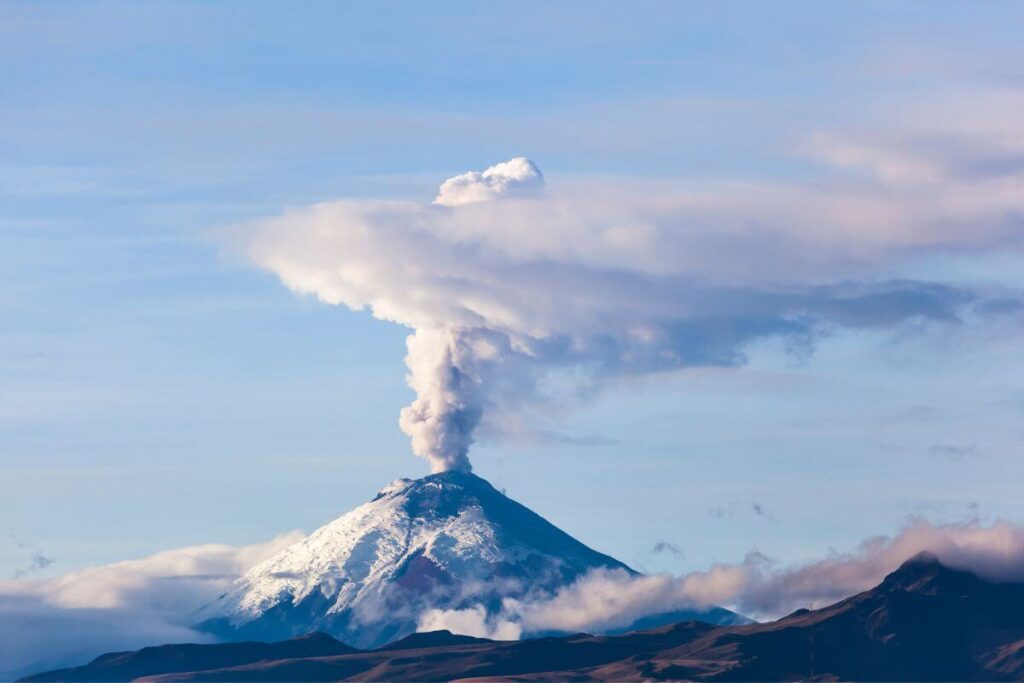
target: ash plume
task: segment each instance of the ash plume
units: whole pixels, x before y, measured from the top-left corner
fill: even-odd
[[[234,229],[233,241],[255,264],[277,275],[289,289],[409,327],[407,382],[417,395],[399,419],[415,454],[426,459],[434,472],[471,469],[468,454],[475,437],[484,428],[498,434],[510,425],[544,430],[543,422],[576,391],[590,391],[613,379],[699,366],[735,367],[746,363],[745,348],[755,341],[776,337],[797,354],[810,352],[818,338],[838,330],[920,329],[1000,314],[986,304],[991,298],[1021,300],[1017,293],[894,278],[907,257],[949,250],[996,251],[1019,242],[1024,196],[1005,194],[1005,183],[1022,179],[1024,171],[1012,167],[997,177],[933,176],[868,183],[840,178],[819,185],[590,180],[549,187],[535,164],[522,157],[446,180],[433,201],[343,200],[315,205]],[[553,386],[575,385],[568,397],[553,394]]]
[[[450,470],[471,471],[468,455],[473,433],[480,421],[483,413],[480,372],[476,353],[465,332],[453,330],[430,330],[420,329],[407,339],[408,351],[406,362],[410,370],[408,381],[418,396],[412,404],[402,409],[400,416],[400,425],[403,431],[410,436],[413,453],[430,461],[433,472]]]

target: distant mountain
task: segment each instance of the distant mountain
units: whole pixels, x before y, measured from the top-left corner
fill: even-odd
[[[1024,681],[1024,584],[998,584],[943,566],[931,555],[920,555],[906,562],[875,588],[819,610],[801,610],[773,623],[721,627],[695,621],[617,636],[578,635],[507,642],[462,639],[446,632],[421,634],[375,651],[326,655],[300,655],[188,672],[177,662],[163,674],[144,678],[149,683],[177,681],[444,681],[465,680],[539,681],[674,680],[719,681],[845,680],[880,681]],[[105,658],[76,670],[77,679],[58,671],[25,680],[127,680],[126,668],[91,669]],[[129,654],[104,656],[121,658],[127,668],[133,660]]]
[[[1024,584],[999,584],[986,581],[971,573],[947,568],[931,554],[921,554],[907,561],[877,587],[820,610],[801,610],[773,623],[714,629],[702,636],[652,654],[594,667],[583,674],[591,680],[628,679],[769,680],[954,681],[1024,680]]]
[[[496,611],[504,598],[549,592],[572,582],[590,570],[602,567],[636,573],[626,565],[587,547],[473,474],[446,471],[416,480],[400,479],[387,486],[371,501],[346,514],[247,572],[231,591],[203,609],[196,617],[196,627],[225,639],[279,640],[318,630],[361,648],[374,648],[416,631],[417,618],[428,608],[461,608],[480,605]],[[741,618],[725,610],[664,615],[662,621],[702,617],[718,623],[734,623]]]

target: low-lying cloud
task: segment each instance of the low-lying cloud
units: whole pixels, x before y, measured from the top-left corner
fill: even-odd
[[[746,616],[764,619],[780,617],[799,608],[819,608],[873,587],[906,560],[923,551],[930,551],[949,567],[968,570],[993,581],[1024,581],[1024,528],[1002,520],[988,527],[975,522],[938,526],[919,519],[893,537],[881,536],[867,539],[851,552],[835,553],[813,563],[783,566],[754,550],[739,564],[716,564],[708,569],[677,577],[666,575],[634,576],[620,570],[595,570],[553,594],[521,600],[505,600],[500,611],[489,613],[480,605],[456,610],[430,610],[420,619],[420,630],[446,629],[475,636],[496,638],[547,632],[599,632],[625,628],[644,616],[683,610],[705,609],[715,605],[729,607]]]
[[[245,546],[210,544],[162,552],[145,558],[83,569],[49,579],[0,581],[0,662],[0,673],[23,671],[26,667],[45,668],[79,664],[103,652],[123,650],[170,642],[207,642],[210,636],[188,629],[189,618],[197,608],[221,595],[245,570],[301,538],[301,532],[291,532],[264,543]]]
[[[624,628],[646,616],[722,605],[754,618],[775,618],[802,607],[821,607],[876,585],[890,572],[918,552],[929,551],[950,567],[968,570],[994,581],[1024,581],[1024,528],[1002,520],[986,526],[977,521],[940,525],[916,519],[895,535],[871,537],[849,552],[834,552],[815,562],[787,566],[752,550],[741,563],[721,564],[680,576],[662,575],[633,576],[622,571],[596,570],[553,593],[503,600],[499,606],[468,603],[459,609],[423,608],[418,617],[418,630],[444,630],[506,640],[546,632],[610,631]],[[187,628],[196,609],[224,592],[234,580],[252,566],[301,538],[297,531],[250,546],[203,545],[163,552],[146,558],[86,569],[50,579],[0,582],[0,665],[0,673],[81,663],[101,653],[169,642],[208,642],[210,637]],[[478,585],[465,594],[483,594]]]
[[[835,553],[819,561],[805,565],[780,569],[759,559],[746,563],[751,578],[733,602],[739,609],[754,615],[777,616],[801,607],[819,607],[871,587],[907,559],[923,551],[932,552],[947,566],[973,572],[987,579],[999,582],[1024,582],[1024,527],[1002,520],[988,527],[974,521],[940,526],[919,519],[893,537],[879,536],[865,540],[856,550],[846,553]]]

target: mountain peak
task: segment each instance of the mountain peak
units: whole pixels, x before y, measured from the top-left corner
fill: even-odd
[[[413,494],[417,491],[434,487],[446,487],[470,490],[480,488],[495,489],[492,485],[484,479],[472,473],[455,470],[450,470],[443,472],[430,474],[418,479],[400,478],[391,482],[380,490],[373,500],[377,500],[387,496],[406,494]]]
[[[893,590],[899,590],[923,594],[934,594],[942,592],[961,592],[970,590],[982,581],[974,573],[952,568],[944,564],[934,553],[923,551],[906,560],[895,570],[885,577],[879,588]]]
[[[919,552],[905,561],[901,566],[900,569],[918,568],[927,567],[943,566],[937,555],[929,551],[925,550]]]
[[[940,574],[949,571],[932,552],[922,551],[907,559],[896,569],[887,575],[880,586],[884,587],[899,588],[906,590],[917,589]]]
[[[552,591],[599,567],[634,572],[617,560],[589,548],[522,505],[508,498],[479,476],[463,471],[448,471],[414,479],[397,479],[381,489],[375,498],[331,522],[247,572],[226,595],[202,609],[197,618],[199,628],[230,638],[280,639],[319,629],[359,647],[377,647],[415,631],[419,615],[428,608],[456,609],[477,605],[498,606],[503,599],[540,591]]]
[[[417,481],[432,482],[459,483],[465,484],[475,482],[490,485],[487,481],[474,473],[461,470],[449,470],[441,472],[426,475]]]

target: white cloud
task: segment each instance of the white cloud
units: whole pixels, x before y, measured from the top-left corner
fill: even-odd
[[[542,174],[535,164],[525,157],[518,157],[495,165],[482,172],[471,171],[448,179],[440,187],[433,204],[453,207],[507,197],[536,196],[543,189],[544,181]]]
[[[730,607],[745,615],[767,619],[776,618],[803,607],[822,607],[877,585],[903,562],[924,550],[931,552],[949,567],[971,571],[990,580],[1024,582],[1024,528],[1002,520],[986,527],[975,521],[941,526],[917,519],[894,536],[869,538],[851,552],[833,553],[821,560],[801,565],[779,565],[754,550],[740,564],[716,564],[708,569],[677,577],[666,575],[632,576],[623,571],[595,570],[550,595],[537,595],[521,600],[506,599],[499,612],[489,613],[482,605],[458,610],[429,610],[420,618],[419,631],[445,628],[457,633],[494,638],[520,630],[525,634],[554,631],[575,632],[599,632],[624,628],[645,616],[718,605]]]
[[[233,546],[221,544],[208,544],[161,552],[145,558],[120,562],[68,573],[54,579],[38,582],[38,589],[45,594],[47,602],[55,606],[73,608],[112,608],[129,607],[155,609],[172,613],[184,613],[215,597],[244,571],[278,551],[300,540],[301,532],[291,532],[262,543],[249,546]]]
[[[1024,582],[1024,528],[1003,520],[986,527],[975,521],[949,525],[937,525],[918,519],[893,537],[881,536],[868,539],[852,552],[833,554],[825,559],[802,566],[780,569],[761,562],[749,563],[750,579],[735,599],[740,608],[756,614],[779,615],[800,607],[819,607],[872,587],[907,559],[923,551],[934,553],[946,566],[971,571],[989,580]]]
[[[416,631],[423,632],[448,630],[453,633],[497,640],[518,640],[523,630],[518,623],[500,618],[489,618],[486,609],[482,606],[478,605],[470,608],[445,610],[439,609],[429,609],[420,616]]]
[[[0,641],[0,673],[42,663],[42,668],[80,663],[101,653],[170,642],[203,642],[210,638],[188,628],[190,615],[198,608],[223,593],[238,576],[253,565],[301,539],[301,532],[290,532],[263,543],[244,546],[209,544],[161,552],[148,557],[74,571],[52,579],[0,581],[0,631],[6,635]]]
[[[704,572],[695,572],[682,577],[663,575],[633,576],[621,570],[594,570],[548,599],[533,601],[507,600],[503,607],[526,632],[560,631],[571,632],[589,631],[598,632],[626,627],[641,617],[681,610],[707,608],[733,598],[743,587],[746,577],[743,568],[717,565]]]

